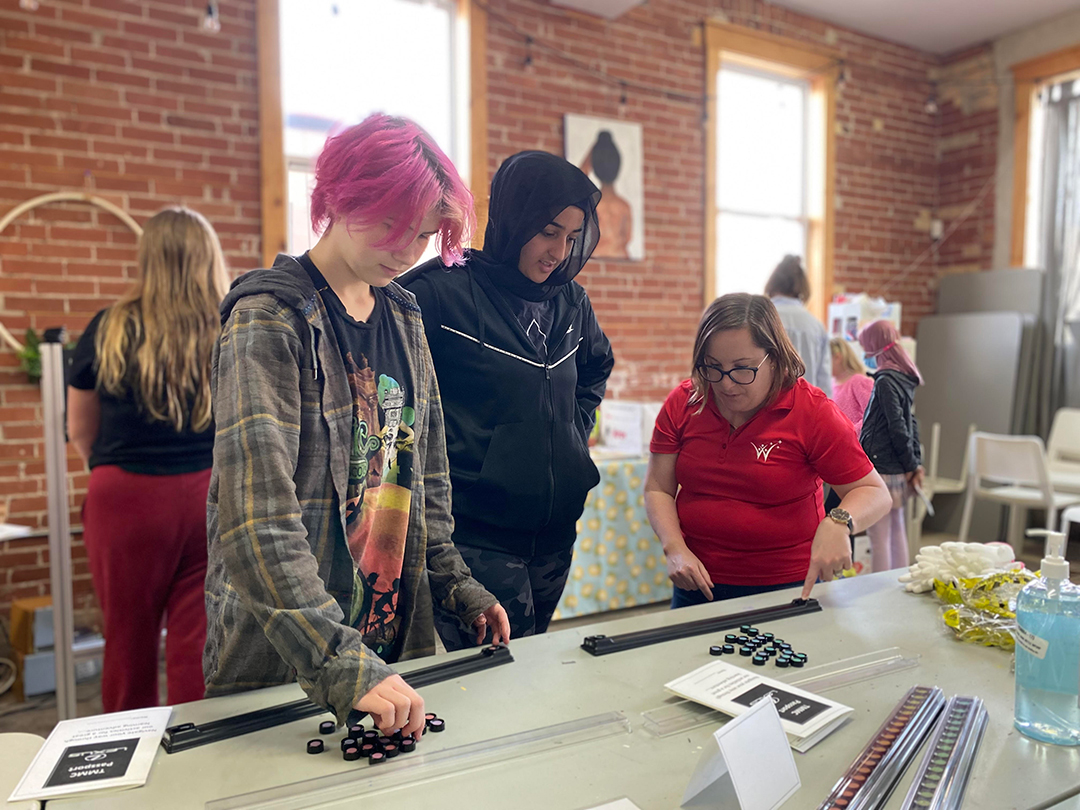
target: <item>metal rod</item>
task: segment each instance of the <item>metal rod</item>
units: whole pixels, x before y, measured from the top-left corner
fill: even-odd
[[[170,754],[326,713],[326,709],[304,698],[299,700],[208,722],[200,725],[188,723],[167,728],[160,745]],[[473,656],[404,673],[402,677],[412,688],[419,688],[512,662],[513,658],[508,647],[496,645],[485,648]],[[350,714],[350,723],[359,721],[363,714],[355,711]]]
[[[1054,807],[1068,799],[1080,795],[1080,784],[1075,786],[1044,801],[1030,807],[1028,810],[1047,810]]]
[[[42,368],[42,385],[50,567],[50,587],[53,616],[57,712],[60,721],[77,717],[73,649],[74,636],[70,520],[68,505],[65,405],[66,384],[62,342],[44,342],[40,344]]]
[[[735,628],[743,624],[770,621],[822,611],[817,599],[796,599],[789,604],[711,618],[664,627],[628,633],[615,636],[595,635],[586,637],[581,646],[585,651],[597,656],[623,651],[653,644]]]

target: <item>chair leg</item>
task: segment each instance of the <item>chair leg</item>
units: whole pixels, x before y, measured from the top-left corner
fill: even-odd
[[[958,538],[958,542],[967,542],[969,533],[972,514],[974,501],[975,499],[973,490],[969,488],[966,494],[964,504]]]
[[[1017,504],[1011,504],[1009,507],[1009,514],[1007,534],[1006,540],[1012,548],[1016,559],[1020,558],[1024,542],[1024,532],[1026,527],[1027,509]]]

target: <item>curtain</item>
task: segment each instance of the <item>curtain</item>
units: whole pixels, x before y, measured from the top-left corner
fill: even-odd
[[[1039,358],[1037,423],[1036,431],[1046,437],[1054,414],[1060,406],[1080,407],[1080,80],[1070,80],[1047,89],[1042,96],[1045,118],[1041,187],[1042,193],[1042,217],[1040,239],[1041,262],[1046,272],[1044,291],[1044,350]]]

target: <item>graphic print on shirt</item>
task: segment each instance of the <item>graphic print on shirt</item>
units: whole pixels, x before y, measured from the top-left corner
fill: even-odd
[[[750,442],[755,451],[758,462],[767,463],[769,456],[782,442],[782,440],[778,440],[773,442],[759,444]]]
[[[349,550],[357,569],[356,589],[360,592],[353,602],[355,614],[351,622],[364,636],[365,642],[381,656],[393,647],[399,625],[398,601],[411,494],[414,411],[406,405],[406,392],[398,381],[387,375],[376,376],[363,354],[355,361],[351,352],[346,357],[350,390],[354,401],[353,431],[346,505],[346,537]]]

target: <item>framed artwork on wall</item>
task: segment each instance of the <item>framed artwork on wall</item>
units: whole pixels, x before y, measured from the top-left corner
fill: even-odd
[[[566,114],[564,124],[565,158],[586,172],[601,190],[603,195],[598,207],[598,215],[601,237],[592,257],[605,259],[644,260],[644,240],[643,131],[640,123],[582,115]]]

